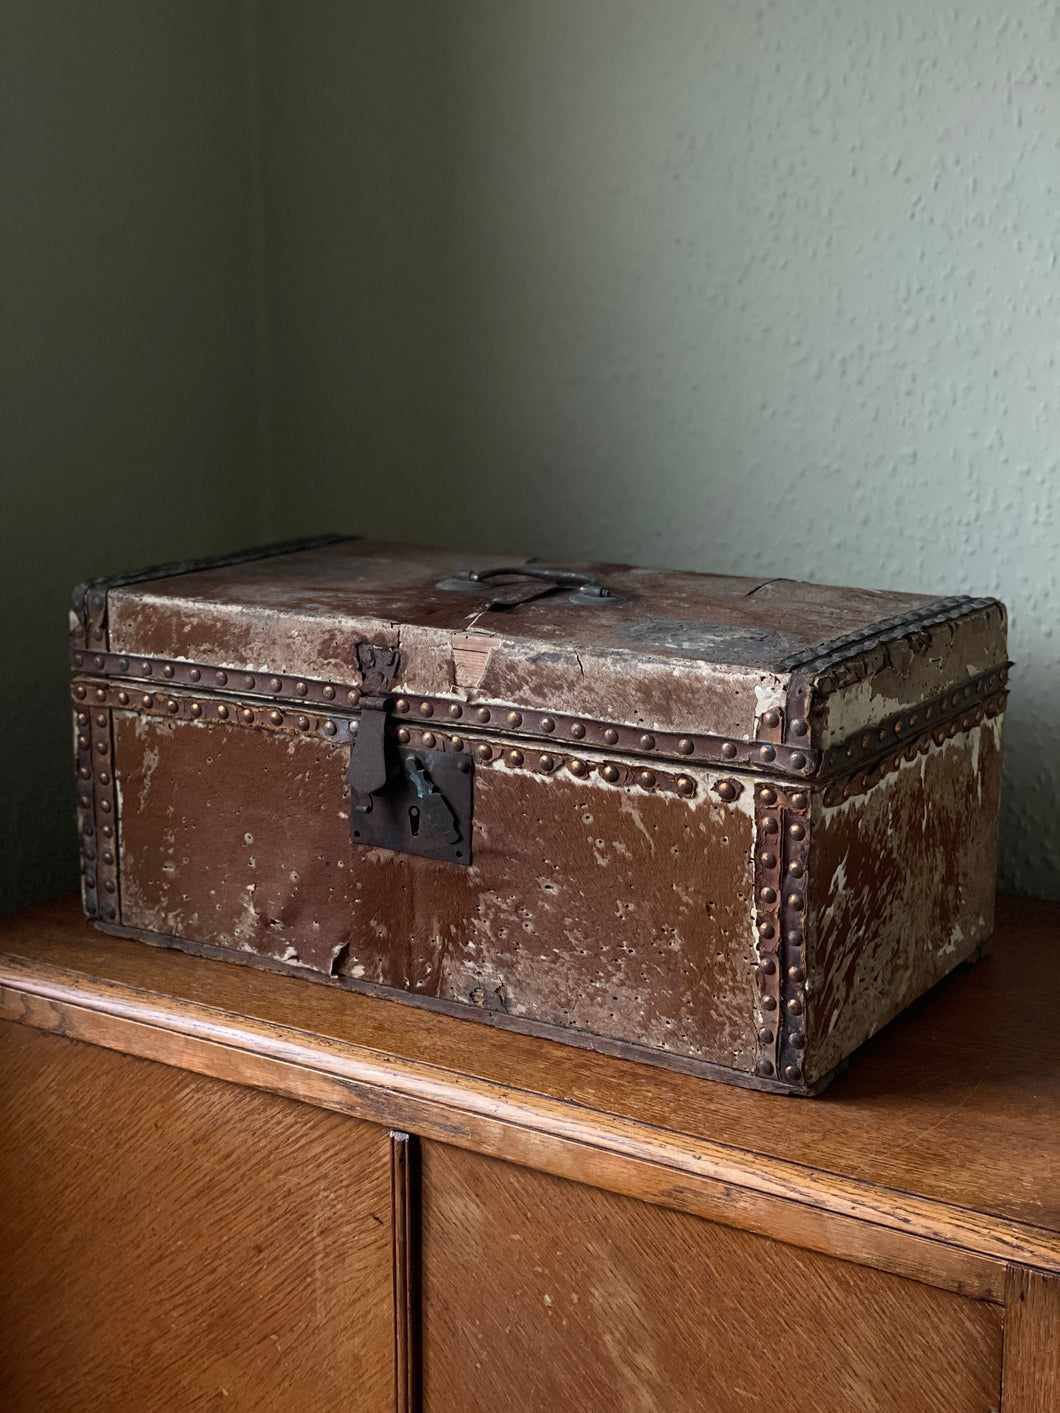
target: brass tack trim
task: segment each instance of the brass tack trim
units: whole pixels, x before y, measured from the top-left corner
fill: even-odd
[[[807,779],[815,776],[821,763],[821,754],[803,743],[796,747],[779,742],[667,735],[547,713],[528,712],[525,708],[481,704],[473,708],[446,698],[419,698],[434,714],[443,713],[457,721],[471,709],[478,724],[485,725],[500,710],[513,730],[544,736],[563,734],[591,745],[617,747],[625,754],[650,753],[654,756],[690,756],[707,765],[724,760],[739,768],[752,769],[756,763],[770,765],[774,780],[793,774]],[[847,769],[866,758],[862,780],[847,775],[845,782],[825,781],[826,801],[847,798],[867,787],[865,782],[879,777],[879,729],[875,728],[852,740],[829,747],[826,763],[830,770]],[[965,718],[938,723],[944,741],[1004,708],[1004,693],[999,691],[993,699],[978,700],[990,686],[1005,682],[1006,671],[996,668],[958,689],[957,702],[964,696],[971,704]],[[926,749],[919,736],[924,723],[947,713],[955,694],[951,691],[940,698],[899,715],[883,724],[888,741],[898,741],[909,759],[909,751]],[[306,704],[333,701],[341,690],[352,707],[361,701],[360,689],[274,675],[262,680],[245,673],[244,678],[276,696],[311,698]],[[176,687],[199,680],[205,671],[214,680],[227,682],[231,674],[224,669],[203,668],[186,662],[143,659],[137,664],[143,676],[163,675]],[[130,659],[100,652],[91,657],[82,652],[72,654],[73,663],[103,659],[103,679],[129,670]],[[81,701],[103,689],[104,684],[81,682],[75,690]],[[809,733],[806,717],[793,714],[787,729],[789,737],[805,724]],[[407,697],[393,700],[395,714],[406,714],[412,709]],[[801,704],[808,699],[805,691],[795,691],[791,699]],[[203,718],[224,719],[211,710]],[[783,728],[785,714],[778,712],[779,729]],[[155,710],[144,694],[145,709]],[[892,769],[897,756],[888,761]]]
[[[479,703],[473,706],[444,697],[417,697],[416,707],[425,702],[433,715],[444,714],[456,721],[471,713],[477,724],[485,725],[501,711],[511,728],[532,736],[564,735],[591,745],[611,746],[632,754],[640,752],[666,756],[689,755],[707,765],[722,759],[750,767],[754,752],[753,742],[706,736],[699,739],[559,715],[548,711],[531,711],[517,705]],[[178,660],[143,659],[138,666],[141,676],[162,675],[176,686],[191,685],[207,678],[211,684],[294,700],[299,698],[309,703],[330,703],[341,697],[353,707],[361,702],[363,683],[346,685],[289,677],[275,672],[267,677]],[[108,678],[129,670],[130,659],[100,652],[100,673]],[[790,748],[779,744],[776,748],[778,772],[790,771]],[[408,715],[414,706],[405,694],[392,699],[395,715]],[[803,749],[805,764],[800,773],[811,776],[820,761],[816,754]],[[375,650],[358,654],[358,670],[363,674],[376,659]],[[93,661],[82,650],[71,655],[75,667]],[[372,690],[386,692],[386,683],[374,684]]]

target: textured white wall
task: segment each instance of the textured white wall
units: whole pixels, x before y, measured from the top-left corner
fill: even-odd
[[[277,532],[342,522],[366,532],[565,557],[591,556],[944,593],[1000,593],[1012,610],[1012,679],[1001,884],[1006,888],[1060,897],[1057,617],[1060,589],[1054,543],[1059,493],[1060,32],[1053,3],[967,3],[704,0],[407,0],[404,4],[261,3],[263,149],[271,358],[273,518]]]

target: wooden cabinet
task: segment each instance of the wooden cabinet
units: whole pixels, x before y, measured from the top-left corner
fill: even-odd
[[[0,920],[0,1189],[2,1200],[0,1407],[16,1411],[217,1409],[422,1413],[739,1413],[786,1408],[821,1413],[1058,1413],[1060,1402],[1060,1041],[1051,1023],[1051,994],[1060,980],[1060,908],[1003,901],[992,956],[947,982],[870,1044],[822,1099],[800,1101],[739,1090],[304,982],[100,936],[65,899]]]
[[[4,1257],[0,1307],[5,1349],[0,1404],[5,1410],[137,1410],[218,1407],[265,1410],[358,1408],[373,1413],[393,1409],[394,1311],[390,1137],[385,1129],[281,1097],[3,1022],[0,1037]]]
[[[654,1413],[658,1410],[856,1409],[860,1413],[915,1409],[920,1413],[980,1413],[999,1405],[1003,1318],[1001,1307],[687,1215],[432,1142],[423,1152],[423,1366],[425,1405],[433,1413],[494,1413],[498,1410],[544,1409],[575,1413],[590,1407]]]

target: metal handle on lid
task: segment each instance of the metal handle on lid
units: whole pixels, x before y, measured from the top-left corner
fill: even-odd
[[[551,587],[559,588],[568,587],[576,589],[570,601],[583,604],[620,603],[625,601],[624,597],[603,585],[592,575],[583,572],[560,568],[529,564],[517,566],[504,566],[481,571],[459,570],[437,587],[457,590],[469,584],[484,584],[491,579],[506,577],[522,577],[546,582]],[[525,597],[537,597],[537,593]]]
[[[594,576],[566,569],[532,565],[502,567],[481,571],[458,571],[454,577],[479,582],[502,576],[523,576],[551,581],[558,586],[599,586]]]

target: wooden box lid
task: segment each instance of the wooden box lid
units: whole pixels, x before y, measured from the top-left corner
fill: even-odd
[[[362,694],[390,694],[411,715],[440,712],[467,727],[637,751],[704,760],[809,778],[892,743],[1003,692],[1006,668],[1005,608],[994,598],[938,597],[825,586],[779,578],[745,578],[604,564],[564,565],[560,581],[539,577],[546,567],[533,560],[384,543],[356,538],[332,538],[273,547],[194,565],[172,565],[83,586],[75,597],[74,666],[139,680],[165,678],[206,691],[213,685],[281,699],[332,702],[338,712],[357,707]]]

